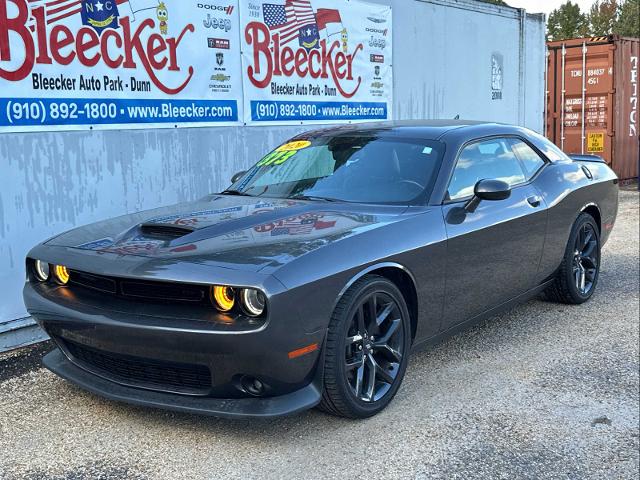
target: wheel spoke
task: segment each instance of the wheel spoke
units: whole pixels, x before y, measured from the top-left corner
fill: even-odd
[[[363,338],[361,334],[359,333],[353,336],[347,337],[346,341],[346,345],[348,346],[354,343],[356,343],[360,341],[362,341]]]
[[[581,254],[582,257],[591,257],[597,245],[597,241],[593,240],[586,245]]]
[[[591,240],[593,236],[593,232],[589,229],[587,229],[586,224],[583,231],[584,232],[583,239],[582,237],[580,249],[583,250],[588,245]]]
[[[382,345],[374,345],[374,350],[380,352],[384,354],[392,361],[397,363],[401,363],[402,356],[399,351],[398,351],[387,344]]]
[[[356,373],[356,383],[354,388],[356,396],[359,397],[361,396],[362,392],[364,373],[364,365],[362,362]]]
[[[586,274],[584,269],[583,267],[580,271],[580,280],[579,287],[582,292],[584,292],[585,288],[586,278]]]
[[[385,346],[397,331],[401,325],[401,319],[395,319],[391,321],[389,326],[386,332],[383,336],[378,338],[373,344],[375,346]]]
[[[393,303],[388,303],[384,308],[376,317],[376,323],[378,327],[386,320],[391,313],[394,307]]]
[[[392,384],[394,380],[393,376],[378,364],[372,356],[372,361],[375,365],[375,375],[383,381],[389,384]]]
[[[368,355],[367,358],[369,364],[368,367],[368,372],[367,387],[366,398],[370,401],[374,400],[376,377],[377,364],[371,355]]]

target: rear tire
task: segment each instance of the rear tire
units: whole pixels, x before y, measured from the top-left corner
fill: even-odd
[[[397,286],[385,278],[377,275],[367,275],[357,281],[341,298],[332,315],[327,334],[324,367],[324,388],[319,408],[327,413],[348,418],[365,418],[375,415],[386,407],[395,395],[402,381],[407,366],[411,341],[411,324],[406,302]]]
[[[599,275],[601,254],[600,250],[601,246],[598,226],[592,216],[583,212],[577,219],[572,228],[561,266],[557,272],[555,280],[545,291],[545,295],[549,300],[569,304],[580,304],[590,299],[594,292],[597,285]]]

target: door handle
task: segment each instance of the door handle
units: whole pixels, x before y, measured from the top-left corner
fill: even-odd
[[[539,207],[541,203],[542,199],[541,197],[537,195],[534,195],[527,198],[527,202],[533,207]]]

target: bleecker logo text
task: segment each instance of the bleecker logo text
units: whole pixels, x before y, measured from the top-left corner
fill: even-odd
[[[121,29],[106,29],[99,35],[93,28],[86,26],[79,28],[75,34],[64,24],[55,24],[48,33],[46,28],[47,20],[44,7],[40,6],[32,9],[31,14],[36,23],[33,31],[26,25],[29,19],[29,8],[26,0],[0,0],[0,62],[8,62],[12,60],[12,54],[25,60],[14,70],[6,70],[0,67],[0,78],[12,81],[19,81],[27,77],[32,71],[35,64],[49,64],[68,65],[77,59],[84,67],[93,67],[102,62],[108,67],[114,69],[122,68],[136,69],[139,61],[156,87],[166,94],[175,94],[183,90],[192,78],[194,71],[193,66],[189,66],[186,78],[179,86],[172,88],[162,82],[157,75],[158,71],[165,70],[178,72],[183,70],[178,62],[177,49],[185,34],[195,30],[193,24],[187,24],[177,38],[166,38],[157,33],[150,33],[145,41],[141,36],[154,30],[156,25],[153,19],[145,19],[133,30],[128,17],[120,17],[119,22]],[[8,5],[9,1],[17,7],[18,16],[8,18]],[[21,38],[22,46],[15,41],[15,33]],[[8,42],[11,36],[13,45]],[[17,46],[18,52],[12,51]]]
[[[354,96],[361,84],[361,77],[357,77],[357,82],[353,91],[347,91],[341,82],[354,80],[353,73],[353,61],[357,54],[364,48],[362,44],[358,44],[352,54],[347,54],[342,51],[340,41],[335,41],[328,45],[326,40],[321,40],[319,49],[312,49],[308,51],[301,47],[294,51],[290,46],[281,46],[279,35],[275,34],[271,38],[269,28],[261,22],[250,22],[245,28],[245,40],[248,44],[253,46],[253,62],[247,69],[248,77],[252,84],[258,88],[266,88],[270,83],[273,76],[280,76],[291,77],[295,74],[300,78],[308,77],[325,79],[330,77],[343,97],[350,98]],[[272,40],[274,45],[270,46]]]

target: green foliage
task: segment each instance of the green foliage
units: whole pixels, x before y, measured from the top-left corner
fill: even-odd
[[[640,0],[626,0],[621,5],[619,9],[619,14],[614,26],[614,33],[615,33],[625,36],[636,37],[640,37]]]
[[[618,16],[619,10],[619,6],[617,0],[596,0],[591,7],[588,17],[590,30],[589,29],[590,36],[605,36],[613,33]]]
[[[489,3],[502,6],[508,6],[508,4],[502,0],[479,0],[487,3]]]
[[[551,41],[582,37],[588,34],[589,26],[589,22],[587,16],[581,12],[578,3],[574,4],[569,0],[567,2],[551,12],[549,16],[547,27],[547,39]]]

